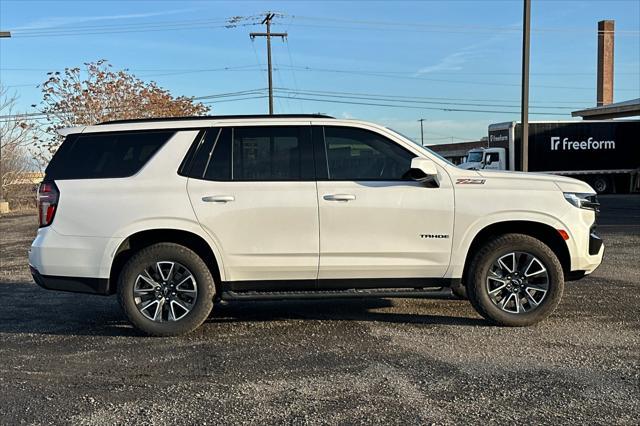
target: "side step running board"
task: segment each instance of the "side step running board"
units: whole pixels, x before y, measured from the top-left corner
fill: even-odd
[[[337,290],[315,291],[291,291],[269,292],[245,291],[223,291],[221,295],[221,300],[227,301],[280,300],[305,299],[329,299],[362,298],[374,297],[381,298],[435,298],[439,299],[452,297],[450,288],[437,287],[435,288],[409,289],[359,289]]]

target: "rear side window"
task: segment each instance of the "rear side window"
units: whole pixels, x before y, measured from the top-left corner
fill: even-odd
[[[192,161],[188,176],[202,179],[218,181],[282,181],[313,180],[315,176],[310,126],[262,126],[258,127],[228,127],[208,129],[199,144]]]
[[[310,142],[310,127],[305,128],[294,126],[270,126],[268,127],[237,127],[233,129],[232,158],[232,174],[233,180],[244,181],[270,181],[305,180],[312,179],[314,175],[313,171],[312,150]]]
[[[174,135],[175,131],[160,131],[156,132],[122,132],[108,133],[76,134],[68,136],[53,157],[46,170],[46,178],[55,180],[73,179],[121,178],[131,176],[138,172],[159,149]]]

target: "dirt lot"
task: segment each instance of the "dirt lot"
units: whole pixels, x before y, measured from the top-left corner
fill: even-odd
[[[536,327],[518,329],[489,327],[465,301],[445,300],[382,299],[334,301],[235,303],[218,307],[204,326],[184,338],[156,339],[138,336],[126,323],[114,298],[50,292],[36,287],[28,274],[26,254],[37,225],[31,214],[0,217],[0,303],[0,424],[33,423],[115,424],[310,423],[348,424],[431,423],[514,423],[637,424],[640,411],[640,196],[605,196],[600,231],[607,247],[604,264],[591,277],[567,285],[562,305],[550,319]]]

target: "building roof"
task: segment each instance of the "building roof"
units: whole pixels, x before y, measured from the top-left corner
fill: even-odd
[[[613,103],[601,106],[571,112],[573,117],[582,117],[585,119],[609,119],[636,116],[640,116],[640,98],[639,98],[621,102]]]

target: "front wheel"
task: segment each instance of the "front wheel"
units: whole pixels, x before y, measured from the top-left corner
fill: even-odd
[[[145,248],[134,254],[124,267],[119,277],[118,296],[120,304],[126,316],[135,327],[146,334],[154,336],[174,336],[187,333],[195,329],[205,321],[212,309],[215,290],[214,282],[208,267],[198,255],[187,247],[172,243],[158,243]]]
[[[548,317],[556,308],[561,298],[564,285],[563,271],[558,258],[550,248],[538,239],[522,234],[506,234],[490,241],[481,248],[472,261],[467,288],[468,297],[474,307],[483,317],[497,324],[507,326],[525,326],[537,323]]]

